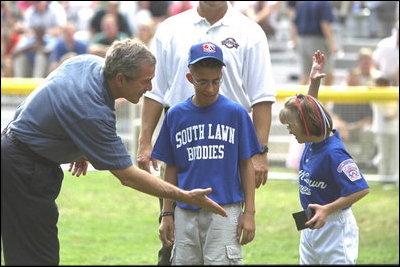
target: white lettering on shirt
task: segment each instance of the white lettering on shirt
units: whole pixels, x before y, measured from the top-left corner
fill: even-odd
[[[179,131],[175,134],[176,148],[178,149],[186,146],[188,161],[198,160],[203,159],[224,159],[224,149],[225,145],[212,145],[190,146],[190,144],[200,140],[208,139],[206,140],[218,140],[226,142],[231,144],[235,144],[235,137],[236,129],[227,125],[219,124],[214,125],[210,123],[207,125],[208,129],[208,133],[206,137],[205,132],[206,125],[204,124],[193,125]]]

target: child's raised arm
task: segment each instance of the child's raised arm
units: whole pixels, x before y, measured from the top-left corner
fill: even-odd
[[[308,95],[310,95],[317,99],[318,99],[318,93],[321,79],[326,76],[326,74],[321,72],[323,68],[325,61],[325,55],[318,50],[314,53],[312,67],[310,73],[310,85],[308,91]]]

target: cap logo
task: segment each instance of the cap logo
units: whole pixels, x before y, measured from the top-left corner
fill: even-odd
[[[204,53],[216,53],[216,46],[214,44],[208,43],[204,43],[206,44],[203,44],[201,48]]]
[[[203,59],[210,58],[220,61],[222,64],[224,66],[222,49],[217,45],[209,41],[207,42],[206,42],[194,45],[191,46],[189,54],[188,66],[196,63]]]

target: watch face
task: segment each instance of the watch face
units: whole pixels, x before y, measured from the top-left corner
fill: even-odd
[[[268,146],[262,146],[261,150],[261,154],[264,154],[268,152]]]

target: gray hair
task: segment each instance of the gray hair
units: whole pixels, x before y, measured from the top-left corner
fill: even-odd
[[[119,73],[124,74],[127,78],[132,80],[136,78],[139,74],[141,70],[141,64],[144,62],[151,64],[156,64],[156,58],[145,45],[145,44],[137,40],[128,39],[121,41],[114,41],[110,48],[107,51],[105,58],[105,62],[103,67],[104,75],[107,79],[111,79],[115,77]]]

